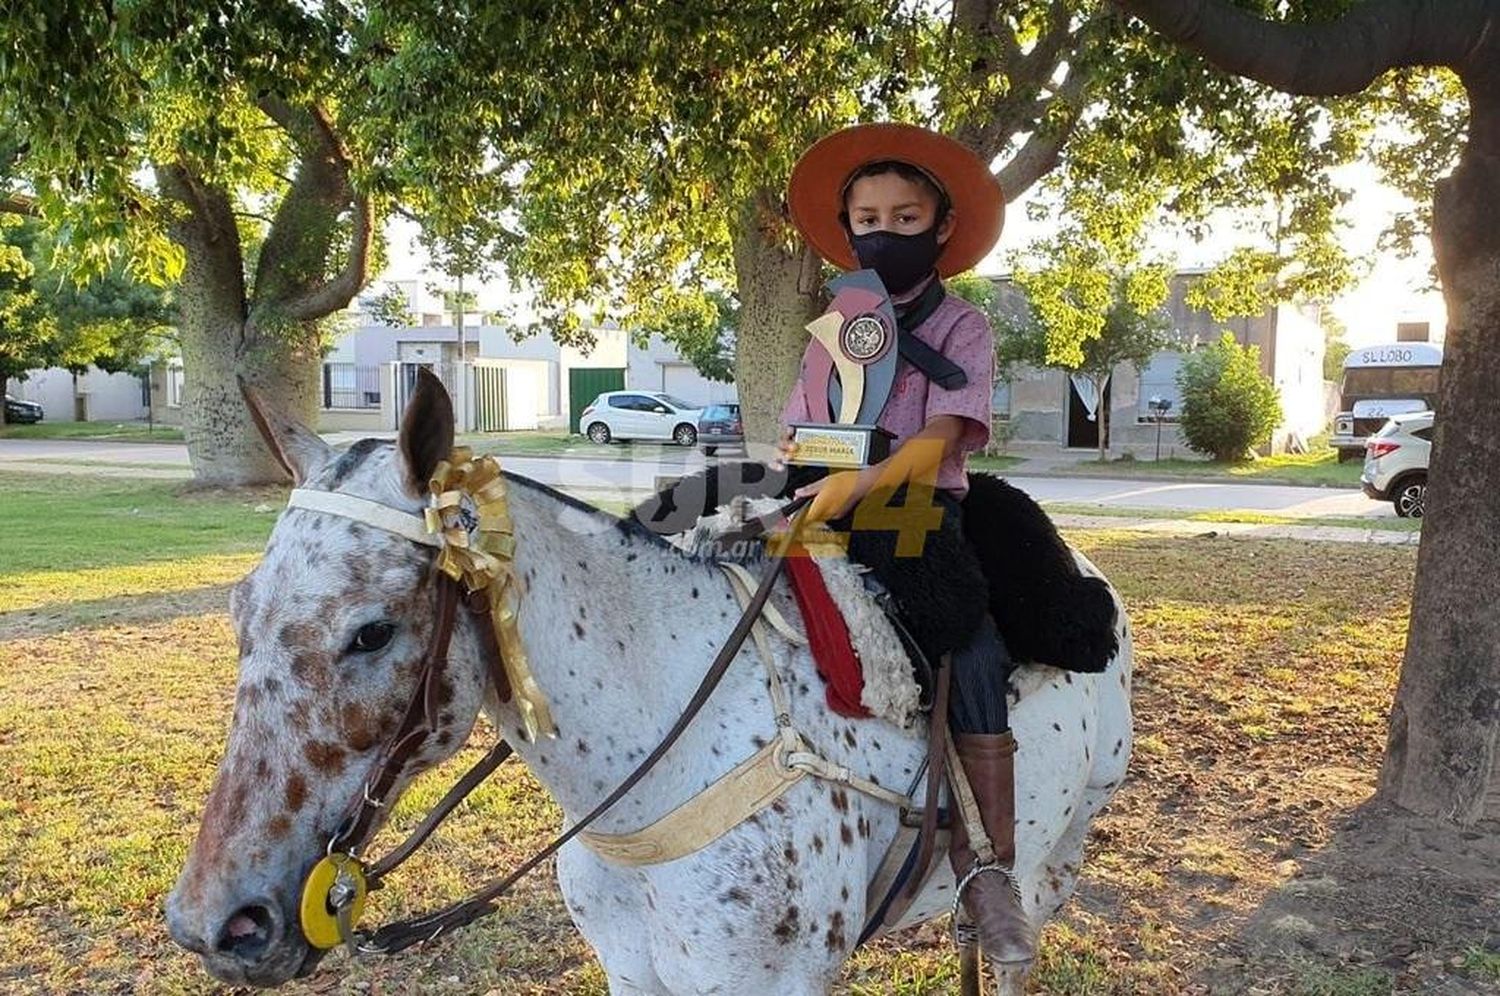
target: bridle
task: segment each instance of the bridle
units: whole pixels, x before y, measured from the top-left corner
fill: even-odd
[[[469,536],[456,532],[452,512],[460,505],[438,472],[433,479],[432,507],[423,518],[373,501],[330,492],[294,489],[288,506],[345,517],[436,548],[436,625],[422,659],[416,686],[397,729],[386,742],[377,763],[327,842],[325,856],[313,866],[304,884],[300,912],[302,931],[311,945],[325,949],[344,944],[352,954],[393,954],[495,912],[497,902],[515,883],[588,828],[642,780],[677,741],[709,699],[752,630],[784,564],[783,556],[800,533],[807,497],[789,502],[775,515],[752,520],[733,538],[754,539],[776,522],[790,520],[789,529],[767,545],[768,560],[742,614],[675,724],[631,774],[590,812],[511,872],[464,899],[433,913],[397,921],[367,934],[356,929],[367,893],[380,888],[386,876],[412,855],[454,808],[513,753],[509,743],[501,739],[461,777],[401,844],[368,866],[359,855],[414,757],[438,729],[438,690],[448,667],[448,653],[461,603],[478,623],[487,673],[501,703],[512,699],[515,660],[506,658],[507,643],[514,657],[517,647],[491,619],[496,600],[481,587],[467,587],[480,574],[454,568],[464,557],[454,557],[454,548],[468,549]],[[443,466],[481,467],[484,480],[502,480],[493,457],[474,458],[460,447]],[[509,524],[509,510],[490,508],[480,517]],[[521,680],[529,683],[529,671],[521,670]]]

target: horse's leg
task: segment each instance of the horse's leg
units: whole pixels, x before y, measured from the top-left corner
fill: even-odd
[[[1025,979],[1029,966],[1014,965],[1000,966],[990,963],[989,967],[994,978],[995,990],[995,996],[1024,996]]]
[[[596,954],[607,977],[611,996],[668,996],[669,992],[658,977],[653,962],[649,939],[650,929],[642,930],[642,920],[647,908],[644,882],[638,873],[607,864],[577,842],[560,850],[556,860],[556,868],[560,891],[574,923]]]

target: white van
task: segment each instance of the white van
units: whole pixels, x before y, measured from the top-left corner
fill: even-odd
[[[1335,419],[1331,445],[1338,450],[1340,462],[1364,458],[1366,441],[1377,432],[1392,415],[1435,410],[1443,351],[1442,345],[1426,342],[1400,342],[1354,349],[1346,358],[1340,389],[1340,410]]]

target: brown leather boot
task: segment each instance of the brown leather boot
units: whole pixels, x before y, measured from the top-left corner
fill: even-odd
[[[1017,746],[1012,732],[997,734],[953,734],[953,742],[978,805],[983,823],[995,853],[994,864],[982,864],[971,848],[967,829],[955,808],[950,846],[950,863],[960,885],[960,898],[977,931],[980,945],[987,958],[996,963],[1029,963],[1035,954],[1035,939],[1031,925],[1022,910],[1010,876],[1015,854],[1014,756]]]

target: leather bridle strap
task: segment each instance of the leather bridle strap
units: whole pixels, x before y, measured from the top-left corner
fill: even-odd
[[[769,558],[751,600],[675,724],[658,745],[620,785],[584,817],[508,875],[487,886],[469,898],[433,913],[386,925],[359,942],[361,953],[392,954],[477,920],[496,909],[495,901],[511,889],[514,884],[586,829],[637,785],[673,746],[712,695],[738,653],[770,595],[784,564],[783,554],[800,532],[802,516],[800,512],[791,523],[785,540],[768,547]],[[800,509],[808,500],[803,499],[788,508]]]
[[[437,727],[438,687],[446,666],[461,593],[459,583],[440,573],[437,578],[437,623],[430,643],[424,655],[414,692],[390,745],[333,836],[328,849],[354,852],[370,834],[379,810],[386,806],[389,796],[411,758]],[[426,840],[446,816],[513,752],[509,744],[501,739],[483,758],[468,770],[404,842],[373,865],[367,873],[368,889],[380,888],[380,879],[404,861]],[[511,697],[488,616],[489,602],[482,595],[465,600],[469,610],[480,616],[479,625],[490,678],[501,702]]]

